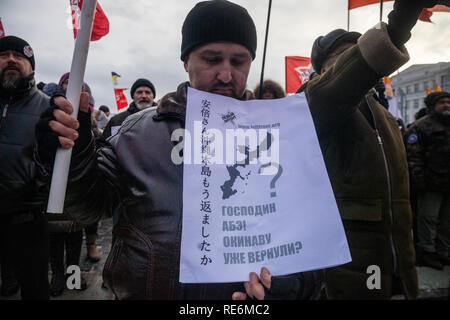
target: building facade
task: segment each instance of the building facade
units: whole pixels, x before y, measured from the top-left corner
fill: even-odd
[[[411,123],[415,120],[414,116],[417,111],[425,106],[423,99],[426,97],[426,88],[435,91],[437,84],[441,87],[443,91],[450,92],[450,62],[440,62],[435,64],[419,64],[413,65],[391,77],[391,82],[394,93],[397,100],[397,104],[401,111],[405,125]]]

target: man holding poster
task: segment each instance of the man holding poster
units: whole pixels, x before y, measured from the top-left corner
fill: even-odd
[[[38,132],[38,151],[37,158],[43,179],[49,176],[53,154],[59,142],[64,149],[74,147],[65,210],[82,223],[89,224],[112,212],[118,205],[121,215],[114,230],[114,243],[104,269],[105,280],[118,299],[244,299],[248,296],[260,299],[303,299],[320,297],[323,285],[322,271],[297,272],[336,266],[350,261],[347,244],[328,177],[321,176],[315,181],[307,173],[325,166],[312,125],[308,135],[299,134],[300,127],[315,120],[320,140],[322,129],[333,123],[334,112],[317,119],[314,110],[328,107],[337,101],[332,93],[335,85],[343,109],[362,98],[381,76],[404,63],[407,55],[393,46],[385,28],[370,30],[367,34],[376,49],[384,52],[395,62],[388,66],[371,55],[362,54],[363,48],[358,45],[349,50],[354,56],[356,65],[363,65],[368,76],[360,81],[331,83],[327,75],[338,72],[333,70],[312,81],[305,94],[277,100],[286,104],[280,122],[274,121],[272,112],[261,115],[274,100],[243,102],[249,70],[256,51],[256,28],[247,11],[240,6],[224,0],[199,2],[189,13],[183,25],[181,56],[190,80],[162,98],[156,111],[144,110],[128,118],[116,135],[108,140],[108,145],[95,152],[89,122],[85,121],[87,111],[85,97],[81,96],[79,121],[70,116],[71,105],[59,96],[49,113],[40,118],[49,128]],[[249,135],[224,155],[220,153],[220,132],[225,132],[224,147],[240,129]],[[360,69],[348,67],[341,70],[340,77],[358,79],[361,75]],[[309,146],[303,154],[296,170],[293,162],[298,156],[298,146]],[[348,286],[364,284],[370,275],[350,282]],[[344,54],[336,63],[346,63],[348,55]],[[377,209],[382,206],[381,200],[372,202]],[[254,271],[242,286],[252,265]],[[382,287],[380,297],[391,289]],[[266,170],[274,174],[267,181]],[[378,220],[378,211],[370,218]],[[302,201],[307,194],[311,202]]]
[[[179,282],[182,221],[184,213],[183,190],[183,162],[179,163],[174,155],[175,146],[179,141],[173,141],[173,132],[185,127],[187,92],[188,87],[236,99],[245,97],[247,78],[256,50],[256,29],[252,19],[245,8],[230,2],[221,0],[200,2],[189,13],[184,23],[182,33],[181,59],[189,76],[189,83],[182,83],[175,92],[168,94],[161,99],[156,111],[146,109],[127,118],[118,133],[108,140],[108,144],[96,152],[90,132],[90,122],[85,121],[86,109],[83,95],[80,104],[79,122],[69,116],[72,107],[61,97],[54,98],[55,104],[41,119],[41,123],[48,126],[47,130],[40,131],[38,157],[43,178],[48,180],[53,155],[58,141],[65,149],[74,145],[65,210],[82,223],[89,224],[105,216],[110,216],[115,208],[119,206],[120,216],[114,231],[114,242],[104,270],[105,283],[110,287],[118,299],[223,299],[240,298],[246,290],[243,284],[248,278],[248,271],[245,277],[232,283],[183,283]],[[272,277],[265,268],[262,277],[265,289],[256,274],[252,275],[251,287],[247,284],[249,295],[257,298],[302,299],[319,297],[323,287],[323,271],[311,271],[281,278]],[[225,116],[226,122],[233,123],[235,118]],[[301,244],[296,244],[294,250],[300,250]],[[231,189],[233,185],[223,183]],[[269,241],[270,235],[266,236],[265,241]],[[229,189],[224,186],[224,194]],[[283,247],[282,251],[291,249]],[[219,280],[221,274],[216,272]]]

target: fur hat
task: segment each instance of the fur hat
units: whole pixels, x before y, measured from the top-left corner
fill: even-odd
[[[275,99],[282,98],[286,96],[286,94],[282,86],[273,80],[269,79],[265,80],[264,79],[262,93],[264,94],[265,91],[271,91],[273,94]],[[259,99],[260,85],[259,83],[255,88],[254,90],[254,94],[256,99]]]

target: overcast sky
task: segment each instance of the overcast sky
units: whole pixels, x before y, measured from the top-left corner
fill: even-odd
[[[188,79],[180,59],[181,33],[182,24],[188,12],[199,1],[187,0],[98,0],[110,21],[110,33],[99,41],[91,42],[86,71],[85,80],[90,86],[96,102],[96,107],[106,103],[114,113],[116,108],[110,71],[114,71],[122,76],[119,80],[119,87],[129,88],[137,78],[144,77],[152,81],[156,87],[157,99],[161,98],[165,93],[175,90],[178,84]],[[73,32],[67,26],[70,19],[69,0],[0,0],[0,15],[7,35],[16,35],[28,41],[34,50],[36,62],[36,80],[46,82],[57,82],[62,74],[69,71],[74,47]],[[284,57],[293,55],[302,56],[309,56],[314,39],[336,28],[347,29],[347,0],[273,0],[266,61],[265,77],[274,79],[285,86]],[[450,61],[450,13],[434,13],[432,17],[434,24],[419,22],[413,30],[413,36],[407,45],[412,59],[401,70],[413,64]],[[260,76],[267,14],[268,0],[235,0],[234,2],[246,7],[257,26],[258,38],[258,49],[248,80],[248,88],[253,89],[259,81]],[[352,10],[350,29],[356,31],[363,32],[377,23],[379,19],[379,5],[372,5]],[[383,20],[387,22],[387,15],[392,8],[392,1],[384,4]],[[130,102],[129,91],[125,91]]]

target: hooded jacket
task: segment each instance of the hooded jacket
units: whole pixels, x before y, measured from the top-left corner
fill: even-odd
[[[50,98],[35,87],[34,73],[25,80],[20,89],[13,94],[2,91],[0,93],[0,186],[0,200],[1,206],[0,215],[0,219],[7,216],[29,213],[31,211],[42,210],[46,200],[38,196],[37,189],[35,182],[35,163],[33,158],[33,154],[35,139],[35,126],[39,119],[41,112],[50,106]]]

